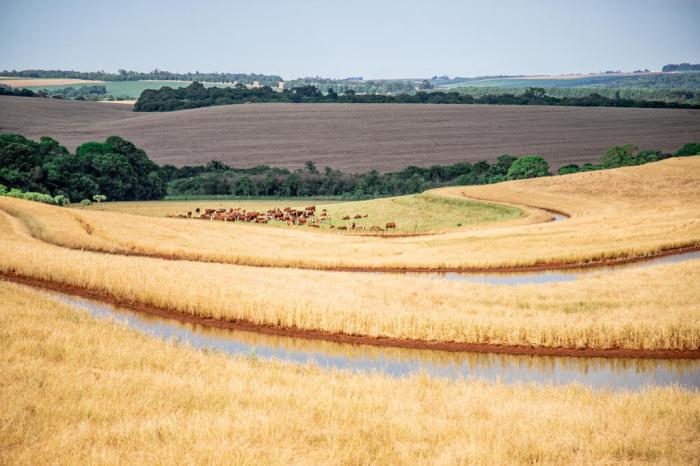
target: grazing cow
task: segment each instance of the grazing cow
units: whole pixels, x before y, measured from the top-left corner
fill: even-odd
[[[339,225],[338,230],[347,230],[347,227],[345,226],[340,226]]]
[[[355,214],[357,215],[354,215],[353,219],[361,219],[362,217],[363,216],[359,214]]]
[[[348,215],[344,215],[346,216],[342,217],[342,220],[349,220],[350,218],[350,216]]]
[[[386,229],[394,229],[396,228],[396,224],[393,222],[387,222],[386,225]]]

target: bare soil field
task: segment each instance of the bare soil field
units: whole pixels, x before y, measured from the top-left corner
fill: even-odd
[[[327,166],[348,171],[380,170],[385,171],[401,169],[408,165],[426,166],[464,161],[491,160],[502,154],[522,155],[536,153],[546,157],[553,169],[565,164],[595,162],[610,146],[632,142],[643,149],[674,151],[687,142],[700,140],[700,110],[688,110],[519,106],[440,105],[284,104],[231,105],[164,113],[133,113],[129,105],[8,97],[0,97],[0,132],[16,132],[34,138],[48,134],[72,149],[79,143],[119,134],[145,149],[155,162],[180,165],[205,163],[215,158],[238,168],[261,164],[299,169],[305,160],[314,160],[319,167]]]
[[[0,84],[5,84],[13,87],[36,86],[47,86],[64,85],[68,86],[78,84],[100,84],[104,81],[98,81],[78,79],[66,79],[52,78],[42,79],[38,78],[34,79],[28,78],[0,77]]]

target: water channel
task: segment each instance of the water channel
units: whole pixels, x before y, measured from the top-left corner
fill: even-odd
[[[262,358],[271,358],[298,363],[312,363],[324,368],[376,372],[399,377],[418,373],[453,379],[477,379],[510,383],[577,384],[604,389],[638,389],[648,386],[676,385],[700,390],[700,360],[676,360],[531,356],[473,353],[455,353],[442,351],[396,348],[331,342],[261,334],[243,331],[219,329],[138,313],[100,302],[54,292],[45,292],[51,297],[99,318],[112,319],[148,335],[165,340],[175,340],[195,348],[220,351],[228,354]]]

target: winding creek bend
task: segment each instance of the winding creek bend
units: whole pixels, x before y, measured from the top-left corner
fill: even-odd
[[[556,384],[574,383],[602,389],[638,389],[649,386],[679,385],[686,388],[700,389],[700,359],[642,359],[514,355],[440,351],[424,349],[398,348],[315,340],[211,327],[164,317],[149,315],[110,305],[102,302],[51,291],[42,291],[50,297],[99,318],[111,319],[145,334],[165,340],[175,340],[199,349],[214,350],[234,355],[275,359],[305,364],[312,363],[321,367],[357,371],[377,372],[398,377],[419,373],[453,379],[481,379],[513,383],[533,383]]]
[[[654,257],[633,262],[582,268],[574,268],[558,270],[524,271],[472,273],[462,272],[404,272],[403,275],[419,277],[428,279],[466,281],[492,285],[505,285],[514,286],[532,284],[544,284],[574,281],[583,277],[636,268],[646,268],[660,265],[678,263],[696,259],[700,259],[700,251],[692,250],[688,252]]]

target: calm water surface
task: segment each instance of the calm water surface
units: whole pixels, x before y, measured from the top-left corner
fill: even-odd
[[[216,329],[138,313],[99,302],[53,292],[45,292],[50,296],[99,318],[111,319],[154,337],[166,340],[174,339],[200,349],[216,350],[229,354],[271,358],[305,364],[310,363],[326,368],[378,372],[397,377],[420,373],[453,379],[480,379],[510,383],[525,383],[564,384],[573,382],[594,388],[637,389],[647,386],[679,385],[687,388],[700,389],[700,360],[670,360],[520,356],[472,353],[453,353],[441,351],[394,348],[309,340],[297,338],[265,335],[243,331]]]

